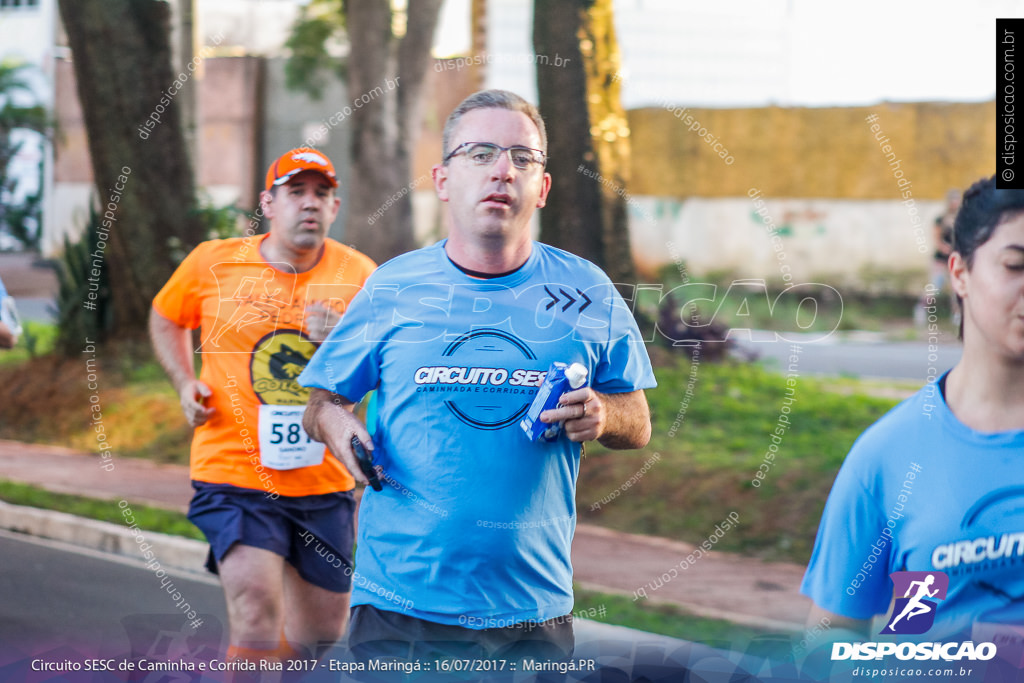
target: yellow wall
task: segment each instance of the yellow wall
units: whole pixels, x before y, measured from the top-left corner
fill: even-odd
[[[995,104],[991,101],[980,103],[884,103],[868,107],[717,109],[658,107],[629,111],[633,166],[629,191],[632,196],[695,197],[742,197],[754,186],[770,197],[861,199],[899,199],[900,195],[894,170],[865,118],[872,115],[891,148],[915,199],[941,199],[950,187],[962,188],[995,171]],[[721,145],[717,152],[692,128],[694,121]],[[727,165],[718,154],[725,148],[735,161]]]

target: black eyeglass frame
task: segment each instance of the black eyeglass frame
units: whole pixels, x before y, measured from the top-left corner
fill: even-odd
[[[526,150],[540,155],[541,158],[539,162],[541,168],[546,167],[547,156],[543,151],[521,145],[515,145],[508,147],[503,147],[493,142],[464,142],[459,145],[443,159],[443,164],[447,164],[452,158],[461,153],[464,148],[468,148],[477,145],[483,145],[495,148],[500,152],[507,154],[510,161],[514,167],[520,170],[529,170],[533,165],[528,165],[524,167],[517,165],[512,157],[511,152],[513,149]],[[480,166],[489,166],[496,162],[498,157],[496,156],[494,160],[487,164],[474,161],[474,164]]]

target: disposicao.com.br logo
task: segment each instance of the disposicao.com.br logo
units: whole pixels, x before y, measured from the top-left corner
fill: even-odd
[[[940,601],[945,599],[948,591],[949,577],[943,572],[904,571],[891,573],[896,599],[880,635],[920,635],[926,633],[933,625]],[[995,656],[997,649],[993,643],[987,642],[976,644],[971,641],[959,642],[833,642],[831,660],[877,660],[887,656],[896,656],[899,660],[987,661]]]
[[[949,577],[943,572],[894,572],[891,576],[894,586],[895,596],[903,595],[895,599],[894,607],[886,626],[880,633],[885,634],[918,635],[926,633],[933,625],[937,607],[937,600],[945,600],[948,589]]]

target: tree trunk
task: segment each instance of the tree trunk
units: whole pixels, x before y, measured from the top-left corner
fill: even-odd
[[[409,250],[414,244],[410,178],[412,153],[418,137],[423,86],[430,64],[430,50],[442,0],[408,0],[406,34],[398,39],[392,34],[391,0],[348,0],[345,11],[351,44],[349,60],[349,92],[352,109],[351,185],[347,210],[346,239],[379,263]]]
[[[486,80],[487,50],[487,6],[488,0],[471,0],[471,55],[474,59],[470,65],[470,76],[469,81],[474,91],[482,90],[485,86]]]
[[[571,251],[599,265],[615,283],[635,283],[636,277],[629,240],[626,190],[630,163],[629,128],[620,97],[620,55],[614,29],[612,0],[534,0],[534,42],[540,110],[548,127],[549,147],[548,169],[553,178],[550,198],[541,215],[541,241]]]
[[[144,335],[151,300],[170,275],[178,260],[204,238],[202,224],[194,210],[194,183],[173,91],[196,86],[171,71],[170,7],[160,0],[60,0],[60,12],[72,51],[77,87],[85,122],[103,229],[109,229],[109,241],[101,255],[92,257],[107,267],[113,301],[114,317],[112,334],[118,338]]]

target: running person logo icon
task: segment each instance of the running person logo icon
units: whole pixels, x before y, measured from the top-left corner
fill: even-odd
[[[895,572],[890,575],[893,581],[895,595],[903,597],[896,597],[893,609],[887,624],[880,633],[885,634],[921,635],[927,632],[933,626],[938,601],[946,598],[949,580],[945,572],[911,572]]]
[[[259,266],[259,276],[246,276],[241,278],[231,296],[221,298],[221,304],[227,306],[233,303],[235,308],[229,319],[223,323],[218,320],[218,329],[212,331],[203,347],[219,347],[221,339],[226,333],[240,333],[243,327],[275,319],[290,302],[283,293],[284,288],[275,281],[275,268]],[[243,269],[251,264],[242,264]]]

